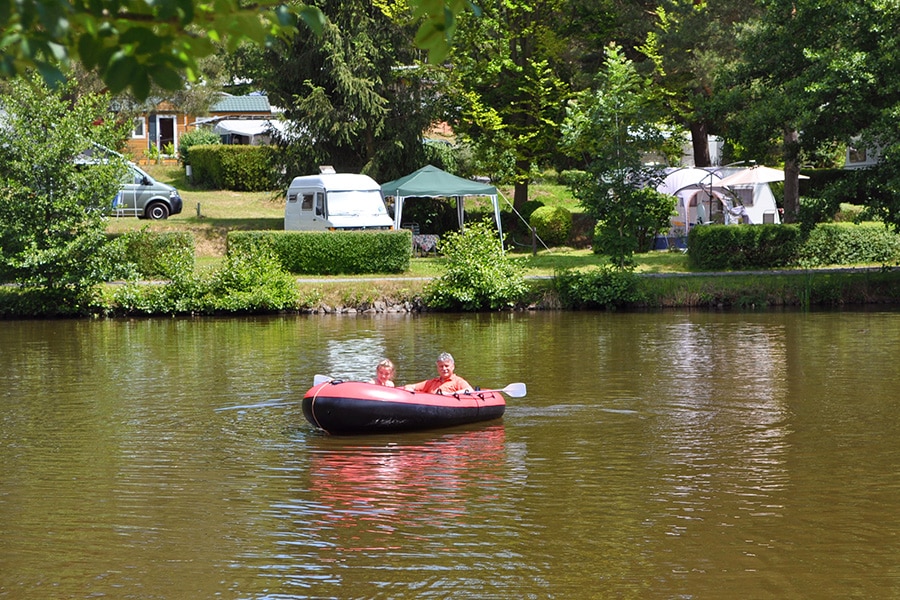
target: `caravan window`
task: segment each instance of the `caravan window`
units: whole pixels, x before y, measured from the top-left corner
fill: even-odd
[[[318,192],[316,195],[316,215],[325,216],[325,196],[324,192]]]
[[[754,204],[754,199],[753,188],[743,187],[739,188],[734,188],[733,191],[740,201],[740,205],[741,204],[746,207],[752,207]]]
[[[333,216],[352,216],[382,214],[386,214],[382,197],[379,190],[360,190],[358,191],[329,192],[329,214]]]
[[[312,210],[314,194],[312,193],[304,193],[302,197],[301,210]]]

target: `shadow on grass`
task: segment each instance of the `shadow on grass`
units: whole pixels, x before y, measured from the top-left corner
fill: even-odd
[[[250,231],[279,231],[284,229],[284,218],[226,218],[192,217],[186,220],[191,225],[201,227],[208,227],[216,229]]]

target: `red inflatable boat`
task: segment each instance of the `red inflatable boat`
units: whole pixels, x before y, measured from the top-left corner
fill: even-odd
[[[331,380],[313,386],[305,394],[302,404],[303,414],[311,424],[329,433],[338,435],[395,432],[430,429],[456,426],[500,418],[505,410],[505,400],[502,393],[525,396],[525,384],[511,384],[502,390],[478,390],[466,393],[461,392],[445,395],[424,393],[360,382]]]

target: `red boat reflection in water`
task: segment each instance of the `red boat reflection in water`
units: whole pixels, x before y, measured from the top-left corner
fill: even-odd
[[[451,526],[454,520],[467,517],[484,518],[477,505],[496,499],[506,461],[504,428],[502,424],[473,430],[445,433],[436,437],[411,438],[405,435],[401,442],[367,439],[366,443],[344,443],[333,438],[319,438],[320,448],[313,448],[310,461],[310,490],[318,504],[320,527],[351,529],[351,538],[336,543],[344,550],[397,549],[403,541],[392,537],[396,533],[427,536]]]

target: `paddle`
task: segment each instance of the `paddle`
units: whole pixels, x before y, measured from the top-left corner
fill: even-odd
[[[483,392],[499,392],[504,393],[514,398],[524,397],[526,394],[526,387],[525,383],[518,382],[520,383],[512,383],[501,389],[497,390],[477,390]]]

